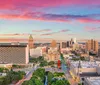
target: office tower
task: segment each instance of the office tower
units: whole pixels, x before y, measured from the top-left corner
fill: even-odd
[[[28,41],[29,49],[30,49],[34,48],[34,44],[32,35],[30,35],[29,38],[29,43]]]
[[[86,48],[89,52],[91,49],[91,40],[88,40],[86,43]]]
[[[70,41],[67,41],[67,47],[70,47]]]
[[[57,46],[57,44],[55,40],[52,40],[51,45],[52,48],[56,48]]]
[[[29,53],[28,46],[26,45],[0,45],[0,62],[5,63],[19,64],[28,64],[29,60]]]
[[[100,47],[98,50],[98,56],[100,59]]]
[[[78,43],[77,42],[75,37],[73,40],[74,44]]]
[[[98,41],[94,41],[94,50],[97,54],[99,48]]]
[[[95,46],[94,42],[95,42],[92,38],[91,40],[91,50],[94,50],[94,46]]]
[[[73,47],[74,42],[72,38],[70,42],[70,47]]]
[[[62,42],[62,48],[66,48],[67,47],[67,43],[66,42]]]
[[[97,53],[98,51],[98,46],[99,48],[98,41],[91,39],[92,40],[88,40],[86,43],[86,48],[88,51],[92,51]]]

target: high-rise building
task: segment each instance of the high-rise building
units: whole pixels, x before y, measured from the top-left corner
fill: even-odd
[[[70,47],[70,41],[67,41],[67,47]]]
[[[29,60],[29,53],[28,46],[26,45],[0,45],[0,62],[2,63],[6,63],[19,64],[28,64]]]
[[[89,39],[86,43],[86,48],[88,51],[92,51],[98,53],[98,49],[99,45],[98,46],[98,41],[91,39],[90,41]]]
[[[62,48],[66,48],[67,47],[67,43],[66,42],[62,42]]]
[[[100,59],[100,47],[98,50],[98,56]]]
[[[98,41],[94,41],[94,51],[97,52],[98,52],[99,46]]]
[[[72,38],[70,42],[70,47],[73,47],[74,42]]]
[[[75,44],[77,43],[76,38],[74,38],[73,41]]]
[[[29,43],[28,41],[29,49],[35,48],[34,47],[34,43],[32,35],[30,35],[29,38]]]
[[[51,45],[52,48],[56,48],[57,46],[57,44],[55,40],[52,40]]]
[[[91,49],[91,40],[88,40],[86,43],[86,48],[89,52]]]

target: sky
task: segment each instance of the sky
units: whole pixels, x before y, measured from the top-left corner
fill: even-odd
[[[68,40],[71,38],[77,38],[75,39],[80,40],[93,39],[100,40],[100,0],[0,0],[0,37],[1,39],[8,38],[6,39],[12,38],[10,39],[20,38],[24,38],[24,39],[28,38],[30,34],[32,34],[34,39],[47,39],[64,40]]]

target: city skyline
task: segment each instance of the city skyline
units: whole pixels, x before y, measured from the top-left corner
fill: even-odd
[[[12,38],[13,40],[17,38],[20,39],[25,40],[23,39],[28,39],[29,35],[32,34],[34,39],[37,40],[52,40],[50,39],[59,40],[69,40],[72,38],[76,38],[76,39],[81,41],[89,39],[95,39],[99,41],[100,41],[99,37],[100,33],[100,1],[98,0],[76,0],[36,0],[29,0],[31,1],[23,0],[19,0],[21,1],[15,0],[10,1],[8,0],[4,1],[0,0],[0,37],[2,41],[5,37],[7,39]]]

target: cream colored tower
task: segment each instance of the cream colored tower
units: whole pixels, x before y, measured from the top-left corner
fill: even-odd
[[[29,36],[28,46],[29,44],[29,49],[35,48],[34,47],[34,43],[32,35]]]

